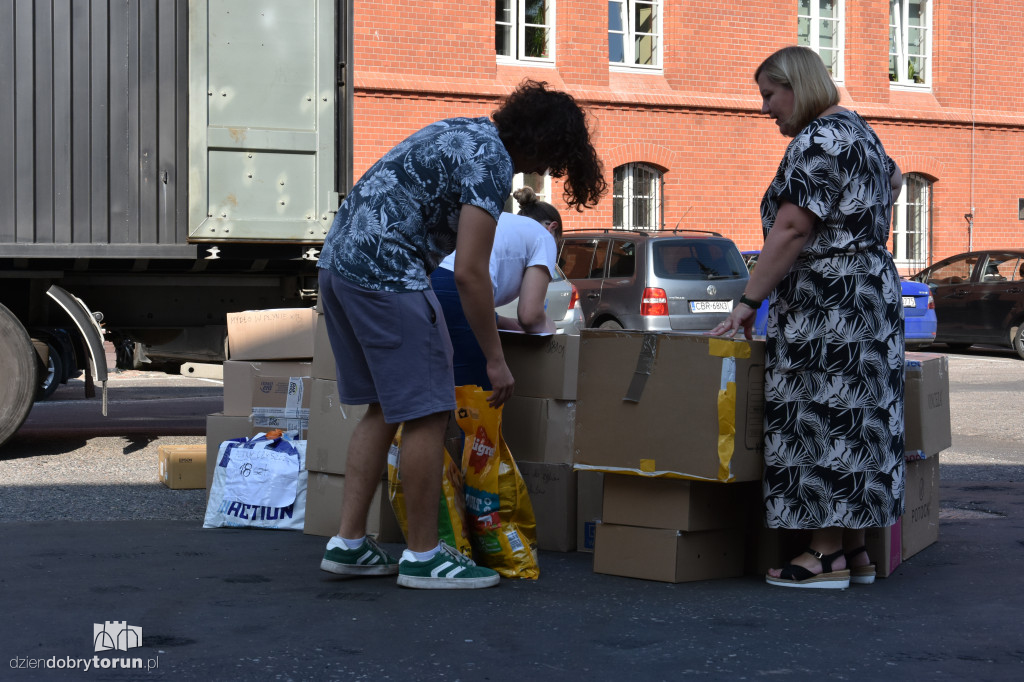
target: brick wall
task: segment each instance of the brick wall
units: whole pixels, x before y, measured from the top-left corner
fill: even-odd
[[[711,0],[665,0],[663,70],[651,74],[608,69],[607,3],[599,0],[557,0],[555,62],[548,65],[498,64],[494,52],[494,3],[487,2],[355,0],[355,126],[354,171],[357,177],[394,143],[429,122],[454,115],[488,115],[521,78],[532,77],[569,92],[587,106],[595,125],[595,142],[610,182],[613,167],[628,162],[646,162],[664,171],[664,226],[714,229],[732,237],[742,249],[758,248],[762,240],[757,206],[788,142],[760,112],[760,100],[751,74],[769,52],[796,41],[795,3],[760,0],[732,4],[729,15]],[[1024,196],[1024,90],[1017,81],[1024,70],[1024,44],[1015,28],[1024,25],[1024,4],[979,0],[944,0],[933,4],[933,86],[928,92],[891,88],[888,79],[888,3],[883,0],[846,2],[846,53],[842,103],[867,117],[904,173],[919,172],[933,180],[931,255],[933,261],[968,249],[966,213],[974,212],[973,247],[1020,246],[1023,223],[1017,217],[1017,200]],[[556,198],[569,229],[604,228],[611,224],[611,196],[584,213],[571,212]]]

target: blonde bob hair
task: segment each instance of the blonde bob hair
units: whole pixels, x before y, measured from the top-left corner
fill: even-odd
[[[755,82],[763,75],[771,82],[792,90],[794,97],[794,107],[790,120],[784,122],[794,135],[830,107],[838,104],[840,98],[838,90],[818,54],[809,48],[802,46],[790,46],[778,50],[763,61],[754,73]]]

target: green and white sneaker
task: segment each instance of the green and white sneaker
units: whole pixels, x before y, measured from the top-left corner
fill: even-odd
[[[326,550],[320,566],[322,570],[340,575],[351,576],[366,576],[393,575],[397,573],[399,569],[398,562],[384,550],[377,545],[373,538],[367,536],[362,546],[352,550],[339,547]]]
[[[398,585],[411,588],[426,589],[476,589],[496,586],[501,578],[496,572],[488,568],[478,566],[469,558],[442,542],[440,551],[433,559],[421,562],[407,560],[404,554],[399,563]]]

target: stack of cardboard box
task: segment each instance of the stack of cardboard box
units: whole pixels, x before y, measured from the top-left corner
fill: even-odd
[[[744,568],[744,527],[749,501],[756,496],[756,487],[762,471],[763,343],[685,334],[583,330],[575,431],[575,466],[580,472],[604,472],[602,521],[596,527],[594,571],[673,582],[742,575]]]
[[[577,549],[577,475],[573,468],[574,436],[580,337],[575,335],[536,336],[502,332],[503,353],[516,382],[514,394],[504,406],[502,416],[502,435],[527,485],[536,521],[538,549],[567,552]]]
[[[226,440],[251,436],[277,428],[299,431],[299,438],[304,437],[308,423],[310,383],[310,372],[316,314],[312,308],[295,308],[252,311],[228,314],[228,360],[223,364],[224,406],[223,411],[207,416],[206,448],[207,490],[211,484],[220,444]]]
[[[338,398],[336,365],[330,344],[323,314],[316,314],[314,332],[309,424],[307,440],[306,463],[308,472],[305,525],[304,533],[328,537],[337,533],[340,523],[348,445],[355,427],[366,412],[366,405],[343,405]],[[367,533],[375,535],[380,542],[403,542],[403,537],[388,496],[387,480],[383,478],[373,499],[368,519]]]

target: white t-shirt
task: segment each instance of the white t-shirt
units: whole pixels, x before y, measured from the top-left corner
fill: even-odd
[[[554,238],[546,228],[534,219],[505,212],[501,214],[496,227],[495,236],[489,264],[496,306],[505,305],[518,297],[526,268],[536,265],[542,265],[546,267],[551,277],[555,279],[556,256],[556,246]],[[455,251],[442,260],[439,267],[454,271]]]

